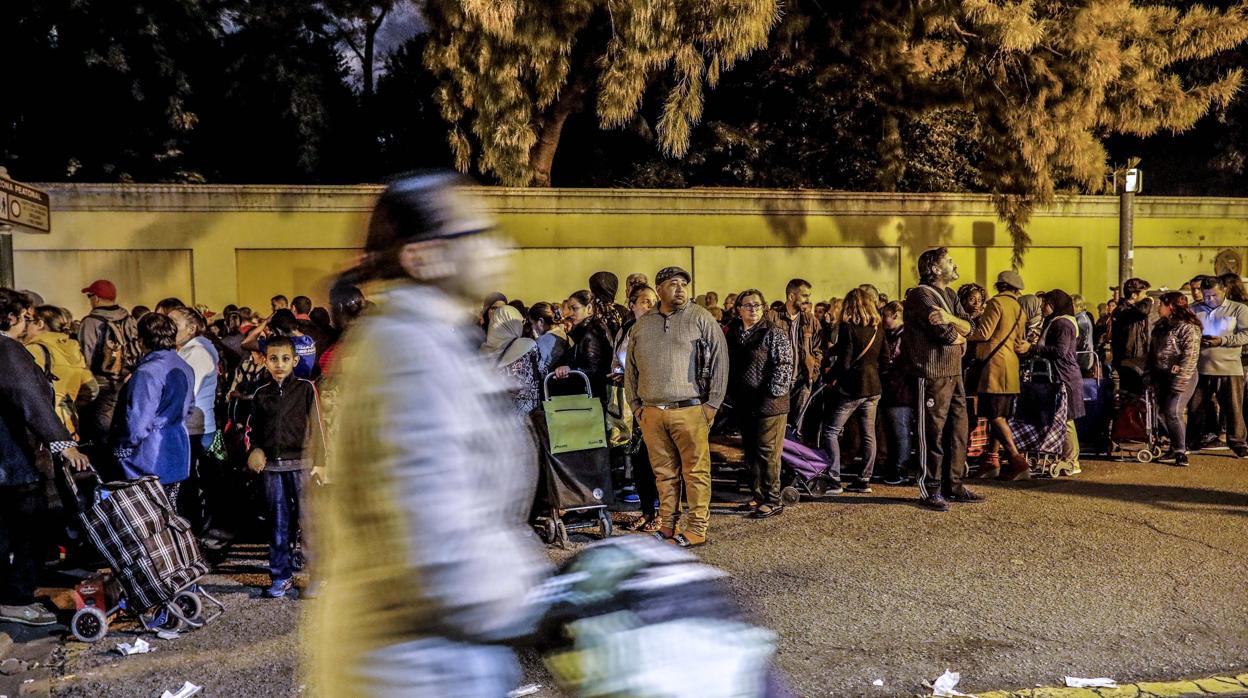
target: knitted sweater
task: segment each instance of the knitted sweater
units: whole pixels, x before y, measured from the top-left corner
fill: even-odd
[[[629,334],[624,380],[627,397],[634,412],[647,405],[667,404],[699,398],[715,409],[723,403],[728,379],[727,350],[724,332],[708,311],[692,303],[688,303],[666,316],[656,307],[637,321]],[[706,385],[699,385],[699,367],[706,370]],[[698,356],[704,352],[704,360]]]
[[[903,334],[904,352],[910,359],[909,374],[930,380],[959,376],[962,370],[961,362],[965,349],[965,343],[959,341],[960,334],[951,324],[932,325],[929,320],[930,311],[940,308],[963,319],[968,317],[961,305],[955,292],[947,288],[942,290],[928,285],[921,285],[909,290],[906,295],[903,317],[906,330]]]

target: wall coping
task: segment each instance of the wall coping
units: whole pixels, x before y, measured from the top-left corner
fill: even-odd
[[[490,211],[501,214],[539,213],[665,215],[792,215],[815,216],[890,215],[997,216],[988,194],[936,193],[929,194],[726,188],[700,188],[673,190],[623,189],[472,187],[486,199]],[[290,185],[77,184],[36,184],[49,192],[53,211],[180,212],[368,212],[382,189],[381,185],[308,186]],[[1212,218],[1248,220],[1248,198],[1138,197],[1135,216],[1145,218]],[[1117,218],[1118,197],[1065,195],[1035,214],[1039,216]]]

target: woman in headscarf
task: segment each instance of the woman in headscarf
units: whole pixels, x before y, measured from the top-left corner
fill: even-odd
[[[1082,376],[1077,360],[1079,329],[1072,297],[1063,291],[1055,289],[1044,295],[1043,308],[1048,321],[1042,339],[1036,346],[1037,355],[1050,361],[1053,368],[1054,380],[1063,384],[1067,394],[1067,434],[1062,459],[1072,466],[1071,474],[1081,473],[1079,458],[1080,451],[1075,421],[1084,416],[1085,412],[1082,396]]]
[[[536,341],[524,335],[524,324],[519,310],[509,305],[501,305],[490,311],[485,343],[481,347],[481,354],[498,370],[502,373],[509,384],[517,413],[527,415],[539,407],[541,399],[541,376]]]
[[[335,481],[316,520],[324,589],[308,613],[314,627],[300,635],[309,643],[310,689],[318,695],[341,697],[457,696],[463,698],[497,698],[514,689],[522,673],[510,645],[533,632],[540,609],[528,599],[548,567],[526,524],[537,481],[537,457],[523,421],[506,404],[506,386],[471,343],[470,304],[484,295],[502,273],[504,248],[488,234],[493,226],[479,201],[456,175],[440,173],[403,178],[389,185],[372,212],[362,265],[348,273],[354,283],[372,282],[378,290],[376,307],[355,322],[339,352],[335,379],[341,382],[340,420],[327,463]]]

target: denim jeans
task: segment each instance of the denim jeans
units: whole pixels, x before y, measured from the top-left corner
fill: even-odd
[[[886,465],[884,475],[906,476],[911,451],[913,423],[915,410],[912,406],[892,406],[884,408],[884,419],[888,450],[888,461]]]
[[[1184,412],[1196,389],[1198,381],[1195,376],[1180,390],[1173,390],[1168,381],[1162,380],[1158,381],[1158,402],[1160,409],[1160,420],[1164,426],[1170,439],[1171,450],[1177,453],[1187,453],[1186,437],[1187,433],[1187,426],[1184,417]]]
[[[826,405],[823,432],[823,447],[831,466],[829,474],[839,482],[841,475],[841,450],[839,440],[847,421],[857,413],[861,429],[863,454],[865,459],[865,466],[860,479],[869,480],[873,473],[876,454],[875,431],[875,419],[880,395],[858,398],[850,398],[837,391],[836,395],[830,397]]]
[[[266,470],[263,475],[270,517],[269,522],[271,528],[270,547],[270,573],[273,580],[290,579],[295,572],[293,553],[298,540],[308,471],[300,470],[275,472]],[[306,560],[308,552],[305,547],[304,554]]]

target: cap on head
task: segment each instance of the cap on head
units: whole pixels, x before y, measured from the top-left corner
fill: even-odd
[[[1007,270],[999,273],[997,279],[998,283],[1006,284],[1015,289],[1022,290],[1025,288],[1023,280],[1020,274],[1014,270]]]
[[[115,300],[117,296],[116,287],[111,281],[100,279],[93,282],[87,287],[82,289],[81,293],[88,295],[92,295],[98,298],[106,300]]]
[[[662,269],[655,275],[655,283],[656,287],[663,284],[666,281],[672,278],[681,277],[688,283],[692,282],[691,274],[682,268],[675,266],[670,266]]]

